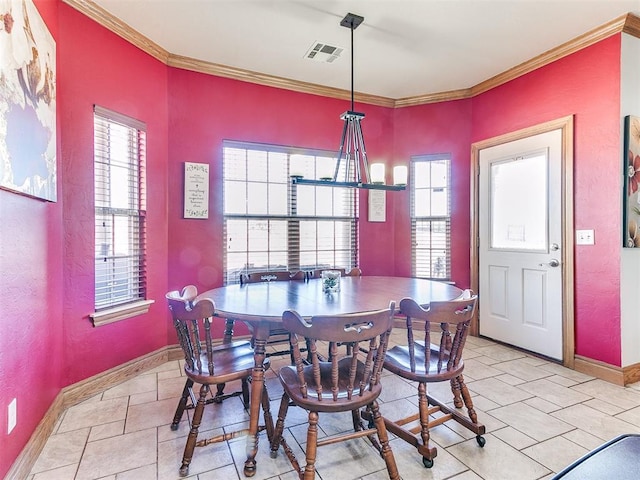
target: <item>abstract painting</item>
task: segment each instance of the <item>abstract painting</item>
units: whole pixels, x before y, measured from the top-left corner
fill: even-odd
[[[640,175],[640,118],[630,115],[625,117],[624,128],[624,193],[623,208],[624,230],[624,247],[636,248],[640,247]]]
[[[55,42],[32,0],[0,0],[0,188],[51,201],[56,201],[56,60],[56,47]]]

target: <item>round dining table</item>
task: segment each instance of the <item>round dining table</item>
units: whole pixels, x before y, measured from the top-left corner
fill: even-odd
[[[264,372],[265,346],[269,336],[270,327],[275,323],[281,323],[283,311],[295,309],[304,319],[319,315],[343,315],[389,308],[390,301],[394,301],[397,306],[402,298],[411,297],[423,306],[433,301],[445,301],[458,297],[463,291],[450,284],[418,278],[375,276],[345,276],[340,278],[340,290],[334,293],[323,293],[322,279],[279,281],[227,285],[204,292],[197,297],[211,299],[215,306],[216,316],[230,320],[248,322],[252,327],[255,363],[251,383],[249,435],[247,439],[247,459],[244,466],[244,476],[255,476],[261,399],[264,382]]]

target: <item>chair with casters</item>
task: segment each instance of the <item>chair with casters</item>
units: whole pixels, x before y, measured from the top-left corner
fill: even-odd
[[[240,341],[225,343],[215,342],[213,324],[218,319],[214,316],[215,308],[211,300],[191,298],[192,288],[187,286],[181,293],[176,291],[169,292],[166,296],[179,342],[185,357],[184,371],[187,379],[171,429],[176,429],[186,409],[193,408],[194,411],[179,473],[182,477],[187,476],[195,447],[200,447],[249,434],[249,429],[228,432],[212,438],[198,440],[198,434],[205,406],[213,401],[220,402],[224,398],[241,395],[246,408],[249,402],[248,382],[255,364],[253,349],[248,341]],[[273,433],[273,423],[270,411],[268,395],[265,386],[261,400],[264,413],[264,426],[259,427],[260,432],[266,429],[269,440]],[[239,380],[243,391],[209,398],[212,387]],[[197,398],[193,391],[194,384],[200,384],[199,394]],[[191,407],[186,405],[190,396]],[[268,367],[268,359],[264,365]]]
[[[392,301],[388,309],[369,312],[333,316],[327,315],[315,316],[307,320],[294,311],[285,311],[283,315],[283,326],[292,333],[290,342],[296,364],[282,367],[278,375],[284,389],[271,446],[271,456],[275,458],[280,445],[301,479],[310,480],[315,478],[316,455],[318,447],[366,436],[379,451],[386,464],[389,476],[393,480],[400,478],[389,442],[384,420],[380,413],[377,400],[382,388],[380,380],[384,357],[393,323],[395,305]],[[306,465],[302,468],[283,435],[288,409],[291,404],[309,411],[306,450]],[[327,414],[337,412],[352,412],[353,431],[318,440],[318,427],[319,413]],[[359,416],[359,408],[367,407],[372,419],[370,428],[365,428]],[[301,354],[300,345],[305,345],[308,339],[310,347],[311,363],[307,363]],[[338,343],[349,343],[355,345],[350,353],[339,354]],[[329,349],[328,355],[322,357],[318,350]],[[328,362],[322,358],[332,358]]]
[[[462,356],[469,329],[470,322],[475,311],[478,296],[466,289],[461,296],[451,301],[431,302],[428,307],[423,307],[410,298],[402,299],[399,306],[400,314],[406,317],[407,345],[398,345],[388,349],[383,367],[405,379],[418,383],[418,413],[401,420],[391,421],[385,418],[385,423],[389,431],[415,447],[422,456],[424,467],[431,468],[438,451],[429,443],[430,429],[452,419],[476,434],[476,441],[481,448],[485,445],[485,426],[478,422],[471,397],[463,377],[464,364]],[[454,408],[428,394],[427,383],[450,381]],[[418,340],[418,329],[423,326],[423,341]],[[419,424],[412,428],[407,425],[417,420]],[[442,414],[436,418],[431,416],[438,412]],[[466,406],[467,414],[461,409]]]
[[[259,271],[240,275],[240,281],[241,285],[253,283],[287,281],[302,281],[306,280],[306,274],[302,271],[293,272],[283,271]],[[265,345],[270,346],[288,344],[289,340],[289,332],[282,328],[278,325],[272,324],[269,331],[269,339]],[[267,357],[285,355],[289,355],[293,363],[293,358],[289,348],[282,348],[266,352]],[[253,327],[248,325],[249,330],[253,333]]]

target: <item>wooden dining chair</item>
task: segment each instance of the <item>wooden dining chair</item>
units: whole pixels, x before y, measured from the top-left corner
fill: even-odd
[[[293,272],[283,271],[262,271],[258,272],[253,272],[240,275],[240,281],[241,285],[253,283],[287,281],[306,281],[306,274],[302,271]],[[266,346],[280,346],[272,351],[267,351],[266,357],[285,355],[289,355],[293,363],[293,357],[291,351],[288,347],[289,337],[289,332],[278,325],[272,324],[269,331],[269,339]],[[253,334],[253,329],[252,325],[247,326]],[[282,348],[282,345],[287,345],[287,348]]]
[[[202,447],[213,443],[225,441],[249,433],[248,429],[228,432],[211,438],[198,440],[198,434],[205,406],[211,402],[208,398],[212,385],[220,386],[232,381],[241,380],[242,391],[224,395],[224,398],[241,394],[246,407],[249,401],[248,382],[254,367],[254,353],[248,341],[241,341],[225,343],[215,342],[213,324],[216,319],[214,315],[215,308],[210,299],[191,299],[192,287],[185,287],[182,292],[169,292],[166,296],[179,342],[185,357],[184,371],[187,379],[171,429],[175,430],[187,406],[189,396],[194,410],[179,472],[180,476],[187,476],[195,447]],[[268,437],[272,439],[273,423],[270,411],[266,386],[263,390],[261,402],[263,408],[265,425],[258,430],[266,429]],[[198,399],[196,399],[193,390],[193,384],[200,384]],[[268,368],[268,359],[264,363]],[[223,400],[217,396],[213,399]]]
[[[194,409],[197,403],[197,399],[193,390],[193,380],[187,376],[184,388],[173,418],[171,425],[171,430],[177,430],[184,414],[184,410],[190,410]],[[245,408],[248,408],[249,400],[249,390],[246,379],[242,379],[242,391],[235,391],[224,395],[225,382],[217,384],[217,391],[215,395],[206,399],[206,403],[220,403],[227,398],[242,395]],[[193,285],[187,285],[181,292],[177,291],[172,291],[166,294],[170,309],[172,302],[177,301],[178,302],[187,303],[195,301],[198,294],[197,288]],[[234,321],[226,318],[222,343],[232,349],[243,347],[250,346],[250,342],[246,340],[242,341],[232,341]]]
[[[477,297],[470,290],[466,290],[460,297],[450,301],[431,302],[427,307],[423,307],[410,298],[401,299],[400,306],[400,314],[406,317],[407,345],[397,345],[387,351],[384,363],[384,368],[408,380],[418,382],[418,413],[403,419],[394,421],[385,418],[385,423],[388,430],[415,447],[422,456],[424,466],[428,468],[432,467],[437,453],[436,447],[430,444],[430,429],[452,419],[476,434],[476,441],[481,448],[485,445],[485,427],[478,422],[471,397],[463,377],[464,364],[462,356],[469,329],[470,323],[476,309]],[[451,386],[454,409],[427,393],[427,383],[449,381]],[[407,424],[419,420],[419,425],[408,429]],[[438,412],[442,414],[436,418],[428,418]],[[420,328],[422,332],[423,340],[418,340]],[[467,416],[462,410],[463,404],[467,410]],[[371,419],[371,414],[365,413],[365,417]]]
[[[340,271],[342,276],[362,276],[362,270],[358,267],[353,267],[348,272],[345,268],[339,267],[341,268],[325,268],[312,270],[307,273],[308,279],[316,278],[320,278],[322,271],[327,270],[335,270]]]
[[[384,420],[380,414],[377,399],[381,391],[380,376],[392,326],[395,305],[392,301],[388,309],[363,313],[335,316],[315,316],[308,320],[302,318],[295,311],[285,311],[283,315],[283,326],[292,333],[290,342],[296,364],[280,368],[279,375],[284,391],[271,444],[271,456],[276,457],[280,444],[301,480],[314,480],[317,448],[338,442],[367,436],[378,450],[385,461],[390,479],[400,479],[389,442]],[[296,405],[309,411],[306,450],[306,465],[302,468],[283,435],[289,405]],[[319,413],[348,412],[352,412],[353,431],[318,441],[318,427]],[[371,413],[372,427],[364,428],[359,415],[359,409],[366,406]],[[308,340],[310,346],[311,364],[307,363],[301,354],[300,345],[306,345]],[[349,354],[339,354],[337,343],[352,343],[354,347]],[[324,356],[318,352],[326,347],[329,351]],[[331,357],[331,362],[322,360]]]

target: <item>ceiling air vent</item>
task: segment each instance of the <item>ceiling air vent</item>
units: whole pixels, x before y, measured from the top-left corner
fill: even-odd
[[[326,44],[319,42],[314,42],[314,43],[305,55],[305,58],[315,61],[325,63],[331,63],[337,59],[341,54],[344,50],[343,48]]]

